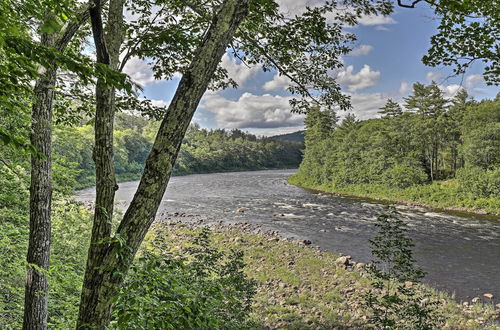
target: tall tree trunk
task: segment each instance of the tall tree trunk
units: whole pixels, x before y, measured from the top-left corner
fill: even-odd
[[[115,105],[115,89],[100,78],[97,82],[96,89],[95,145],[93,154],[96,166],[96,201],[92,233],[82,291],[81,301],[86,301],[91,294],[96,281],[100,281],[101,272],[96,267],[109,244],[106,238],[110,238],[114,205],[114,198],[117,187],[115,175],[113,144],[113,133]],[[97,62],[106,65],[113,70],[118,69],[120,49],[123,38],[123,0],[110,0],[108,19],[105,36],[101,17],[102,3],[98,0],[94,0],[94,6],[90,11],[94,39],[97,55]],[[80,309],[79,319],[84,319],[84,310]]]
[[[112,304],[112,299],[117,293],[127,271],[154,218],[168,183],[183,138],[193,115],[229,43],[232,39],[237,28],[248,12],[248,0],[225,0],[218,10],[202,43],[198,48],[193,61],[183,76],[162,122],[154,144],[146,162],[146,166],[137,191],[122,221],[112,242],[107,249],[101,250],[102,254],[86,267],[96,269],[96,275],[92,280],[92,285],[82,297],[77,329],[104,329],[109,324]]]
[[[50,250],[51,226],[52,179],[51,160],[52,114],[53,91],[56,79],[56,71],[52,68],[46,68],[36,83],[34,92],[35,100],[32,106],[31,143],[40,155],[32,155],[31,162],[30,207],[30,231],[27,258],[27,268],[25,288],[25,297],[23,329],[46,329],[48,313],[48,283],[46,275],[49,266]],[[42,34],[41,43],[46,46],[54,46],[56,39],[55,35]]]
[[[23,329],[46,329],[48,316],[48,283],[46,275],[49,266],[51,235],[52,173],[52,123],[54,86],[56,82],[57,68],[55,63],[51,66],[43,69],[44,71],[36,81],[34,92],[34,100],[32,108],[32,121],[30,138],[31,143],[39,154],[31,157],[30,210],[30,225],[29,242],[27,256],[27,266],[25,290]],[[63,52],[81,25],[89,17],[85,13],[88,8],[84,5],[85,12],[79,16],[78,20],[67,24],[60,35],[54,34],[41,34],[41,44],[48,47],[54,47],[59,51]]]

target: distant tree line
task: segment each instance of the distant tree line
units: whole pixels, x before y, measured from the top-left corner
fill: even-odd
[[[413,87],[413,93],[404,100],[404,107],[391,99],[379,110],[383,118],[360,121],[350,114],[339,124],[334,113],[312,108],[306,117],[305,154],[299,172],[294,179],[297,183],[309,186],[323,186],[333,190],[345,190],[373,192],[373,187],[413,191],[411,199],[425,199],[419,186],[433,186],[431,199],[440,199],[441,189],[447,186],[449,198],[456,198],[452,203],[461,206],[471,206],[472,202],[487,199],[497,207],[500,196],[500,99],[476,101],[470,99],[463,89],[448,101],[436,84],[424,85],[416,82]]]
[[[267,137],[260,137],[235,129],[230,130],[202,128],[194,123],[189,128],[184,138],[180,152],[174,167],[174,174],[179,175],[188,174],[278,168],[287,168],[298,167],[302,158],[303,143]],[[139,178],[143,170],[146,158],[150,150],[160,122],[150,121],[142,117],[121,113],[116,116],[115,130],[114,151],[116,173],[120,180],[130,180]],[[76,127],[58,125],[55,131],[54,141],[55,163],[64,167],[75,175],[75,187],[81,187],[93,185],[95,181],[95,164],[93,160],[93,145],[94,133],[92,125],[83,125]]]

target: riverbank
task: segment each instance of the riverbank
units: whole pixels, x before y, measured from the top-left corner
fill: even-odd
[[[311,184],[299,176],[293,175],[287,179],[288,183],[302,188],[309,189],[314,191],[340,195],[348,197],[356,197],[411,206],[417,206],[442,210],[452,211],[485,215],[489,215],[500,216],[500,200],[491,198],[487,199],[467,199],[460,196],[457,185],[452,182],[436,182],[432,184],[415,186],[404,189],[396,188],[390,188],[384,185],[367,184],[361,185],[353,185],[340,188],[333,188],[329,185],[317,185]]]
[[[346,262],[338,255],[320,250],[311,246],[309,241],[290,240],[281,237],[275,232],[261,232],[258,227],[242,223],[230,226],[222,225],[211,226],[210,237],[213,245],[220,250],[226,251],[237,249],[244,252],[245,272],[247,276],[257,281],[257,291],[252,308],[251,317],[258,328],[275,329],[318,329],[369,328],[367,310],[363,303],[364,295],[373,289],[369,276],[362,265],[351,261]],[[477,302],[458,304],[446,294],[422,285],[417,290],[428,292],[444,317],[443,328],[448,329],[499,329],[493,306]],[[204,221],[200,221],[195,225],[169,221],[161,221],[155,224],[148,236],[147,242],[158,238],[172,251],[179,250],[190,245]]]

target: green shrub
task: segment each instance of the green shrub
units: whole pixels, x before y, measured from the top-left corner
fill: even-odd
[[[459,170],[457,175],[460,182],[460,188],[463,193],[473,199],[488,198],[500,198],[500,168],[496,168],[491,170],[486,170],[476,167],[467,167]]]
[[[378,217],[376,226],[380,231],[370,242],[373,249],[372,253],[376,258],[368,268],[373,279],[372,284],[375,289],[370,291],[366,294],[364,303],[371,315],[369,320],[372,326],[377,329],[434,329],[441,328],[443,324],[443,318],[436,308],[439,302],[431,299],[431,294],[416,285],[426,274],[420,269],[416,267],[412,251],[413,243],[407,232],[406,225],[398,216],[397,212],[393,208],[389,214],[383,214]]]
[[[114,309],[112,326],[121,329],[242,329],[250,327],[248,315],[251,309],[252,298],[255,293],[255,283],[247,278],[243,272],[243,253],[236,251],[223,253],[210,246],[207,230],[203,230],[194,242],[194,246],[179,254],[153,252],[145,250],[140,258],[135,262],[119,295]]]
[[[390,187],[402,188],[402,189],[416,185],[422,184],[428,181],[428,177],[422,168],[418,167],[412,167],[398,164],[384,172],[385,183]]]

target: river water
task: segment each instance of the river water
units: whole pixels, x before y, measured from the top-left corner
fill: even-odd
[[[376,234],[375,218],[384,211],[384,205],[379,202],[320,194],[290,185],[285,179],[296,170],[267,170],[261,171],[190,175],[172,178],[162,202],[158,215],[163,217],[176,212],[195,216],[190,219],[202,218],[214,221],[243,222],[262,225],[264,229],[280,231],[284,236],[310,240],[321,249],[351,255],[357,262],[369,262],[371,258],[368,240]],[[415,243],[414,252],[418,265],[428,273],[424,281],[435,287],[455,294],[458,300],[470,299],[487,292],[492,293],[498,302],[500,295],[500,219],[496,217],[437,211],[418,207],[397,206]],[[120,183],[116,198],[119,208],[125,208],[132,198],[139,182]],[[76,200],[91,201],[95,198],[95,188],[88,188],[77,192]],[[234,213],[237,208],[245,208],[245,213]],[[273,216],[278,213],[286,216]]]

